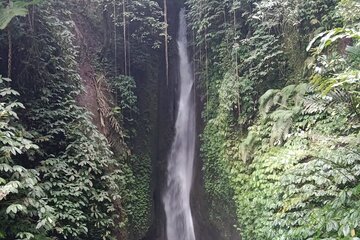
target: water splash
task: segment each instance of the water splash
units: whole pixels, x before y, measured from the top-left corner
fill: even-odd
[[[195,153],[195,136],[196,138],[195,126],[196,122],[195,117],[195,101],[193,88],[194,86],[194,81],[191,66],[189,61],[187,45],[188,46],[186,30],[187,27],[184,8],[180,13],[180,23],[177,43],[178,43],[180,66],[180,89],[179,104],[175,128],[175,137],[168,160],[168,176],[167,183],[163,200],[165,208],[166,218],[166,226],[167,240],[195,240],[195,236],[192,215],[190,205],[190,197],[193,175],[193,169]]]

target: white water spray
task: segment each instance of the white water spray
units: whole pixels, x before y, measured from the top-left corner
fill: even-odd
[[[190,205],[190,197],[193,175],[193,169],[195,153],[195,136],[196,138],[195,125],[196,124],[195,115],[194,80],[188,56],[186,27],[185,12],[183,8],[180,13],[180,23],[177,43],[178,43],[180,66],[180,91],[179,104],[175,128],[175,135],[168,161],[168,177],[165,192],[163,199],[166,215],[166,226],[167,240],[195,240],[195,236],[193,222]]]

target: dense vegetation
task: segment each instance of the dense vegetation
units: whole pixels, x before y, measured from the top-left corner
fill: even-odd
[[[169,57],[177,55],[169,48],[176,36],[169,36],[168,17],[167,0],[46,0],[1,0],[0,5],[0,239],[143,239],[153,221],[152,165],[157,146],[152,141],[158,137],[155,129],[159,116],[158,88],[170,86]],[[202,116],[204,127],[201,133],[201,156],[204,161],[204,181],[210,208],[210,227],[215,226],[226,240],[238,234],[244,239],[291,239],[360,239],[360,3],[356,0],[186,0],[186,5],[195,74],[203,105]],[[165,166],[154,166],[164,171]]]
[[[244,239],[357,239],[360,235],[360,184],[360,135],[359,130],[360,92],[360,6],[358,1],[346,0],[314,0],[306,1],[288,0],[284,1],[230,0],[226,1],[206,0],[196,1],[188,0],[189,17],[194,38],[194,61],[196,66],[198,82],[203,92],[205,129],[202,135],[202,153],[205,163],[205,183],[211,202],[211,216],[214,224],[228,235],[227,217],[236,210],[237,227]]]
[[[150,224],[152,199],[150,185],[151,172],[149,139],[150,119],[140,115],[134,78],[129,74],[139,68],[151,68],[156,59],[163,38],[161,34],[164,30],[162,11],[158,3],[150,0],[140,1],[43,1],[0,1],[0,77],[0,140],[0,239],[138,239],[144,236]],[[143,87],[147,86],[147,79],[143,79]]]

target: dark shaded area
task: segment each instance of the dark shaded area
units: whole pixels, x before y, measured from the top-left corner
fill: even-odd
[[[178,51],[176,42],[179,22],[178,18],[180,9],[184,4],[174,1],[168,1],[169,29],[169,33],[172,37],[169,46],[169,81],[168,85],[166,84],[165,69],[165,61],[164,57],[158,65],[161,76],[158,80],[158,114],[157,123],[156,140],[153,158],[153,175],[152,180],[154,205],[153,214],[153,223],[149,231],[143,240],[166,240],[166,218],[162,201],[162,195],[166,182],[167,160],[168,154],[173,138],[177,104],[179,72],[178,65]],[[200,141],[197,137],[196,157],[194,169],[194,180],[191,198],[191,203],[197,240],[215,240],[224,239],[214,226],[212,226],[209,220],[208,209],[209,208],[207,196],[205,192],[202,168],[203,164],[200,155]],[[197,132],[201,133],[203,126],[201,117],[202,105],[200,98],[200,92],[197,92]],[[239,239],[234,232],[234,239]],[[229,223],[230,226],[234,223]]]
[[[162,199],[162,193],[166,179],[167,158],[168,152],[171,146],[173,135],[173,130],[175,119],[176,102],[178,75],[178,60],[176,39],[178,22],[178,15],[180,7],[180,3],[173,1],[168,1],[168,14],[169,34],[173,36],[169,44],[169,81],[167,85],[165,73],[165,57],[162,57],[160,61],[156,64],[158,68],[158,72],[161,74],[157,80],[158,89],[156,93],[158,97],[157,102],[158,108],[156,112],[157,116],[156,130],[154,134],[152,164],[153,168],[152,175],[152,186],[154,206],[153,207],[153,222],[148,233],[144,239],[149,240],[158,240],[166,238],[166,220]]]

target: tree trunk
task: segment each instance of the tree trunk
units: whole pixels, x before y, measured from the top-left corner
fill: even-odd
[[[11,79],[12,67],[12,40],[11,31],[10,27],[7,28],[8,38],[8,74],[7,74],[9,79],[10,77]]]
[[[12,62],[12,39],[10,26],[7,26],[8,40],[8,74],[7,74],[9,79],[10,77],[11,79]],[[13,2],[10,0],[8,0],[8,5],[9,5]]]
[[[112,22],[109,18],[109,13],[106,7],[105,9],[104,7],[103,11],[102,16],[103,14],[103,27],[104,31],[103,38],[103,47],[102,51],[104,56],[105,54],[110,45],[110,41],[111,33],[112,32],[109,26],[111,26]]]
[[[124,60],[124,75],[128,76],[127,55],[127,37],[126,14],[126,1],[124,0],[122,1],[123,21],[123,38]]]
[[[165,55],[166,79],[166,83],[168,87],[169,81],[169,66],[168,49],[168,27],[167,10],[168,12],[167,5],[167,0],[164,0],[164,16],[165,28],[164,32],[165,50]]]
[[[114,19],[114,73],[116,77],[117,75],[117,27],[116,22],[117,22],[116,5],[116,0],[114,0],[113,7],[114,7],[113,11]]]
[[[131,74],[131,52],[130,39],[131,41],[130,37],[131,38],[130,34],[126,34],[128,35],[127,40],[127,47],[128,63],[128,72],[127,72],[130,77]],[[127,29],[131,29],[129,27],[129,20],[127,23]]]

